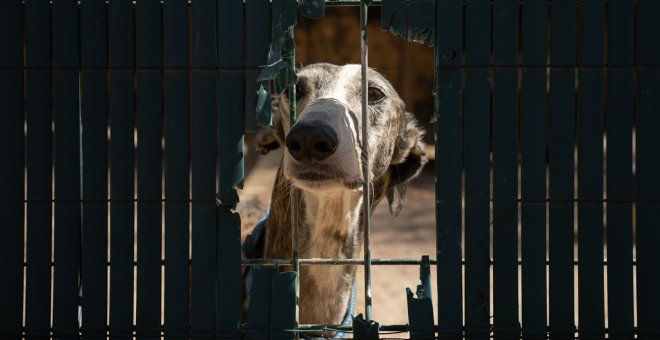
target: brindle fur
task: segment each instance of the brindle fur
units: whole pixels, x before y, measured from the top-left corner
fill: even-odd
[[[359,258],[363,240],[362,220],[362,197],[361,176],[345,181],[343,188],[327,194],[298,186],[295,179],[288,178],[285,171],[294,171],[291,159],[285,155],[277,173],[272,195],[270,216],[266,224],[263,247],[256,255],[266,258],[290,258],[292,234],[291,211],[295,212],[298,221],[300,256],[304,258],[322,257],[347,259]],[[417,127],[414,117],[405,111],[404,104],[388,81],[374,70],[369,70],[370,85],[378,87],[385,94],[385,99],[369,107],[369,151],[371,160],[369,168],[372,180],[371,211],[384,198],[388,199],[391,212],[396,216],[401,209],[408,181],[417,175],[427,160],[422,139],[423,132]],[[300,277],[300,322],[307,324],[339,324],[344,316],[355,279],[356,265],[336,266],[302,266]],[[318,102],[319,97],[329,98],[339,91],[344,98],[336,98],[349,108],[357,139],[352,141],[357,151],[361,150],[360,78],[359,65],[348,65],[343,67],[327,64],[314,64],[299,70],[298,88],[305,93],[298,101],[297,110],[304,119],[305,109]],[[274,110],[273,125],[265,128],[258,136],[258,146],[263,154],[285,144],[285,137],[290,129],[288,100],[281,100],[277,95],[273,101]]]

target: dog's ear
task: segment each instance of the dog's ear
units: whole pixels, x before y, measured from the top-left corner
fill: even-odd
[[[390,178],[387,195],[390,211],[393,216],[397,216],[403,208],[403,204],[407,188],[408,182],[419,174],[421,170],[428,160],[426,153],[425,146],[422,140],[424,132],[418,127],[412,114],[406,112],[403,116],[402,130],[396,141],[392,161],[388,170]]]
[[[279,129],[276,124],[266,126],[259,131],[256,138],[257,148],[262,155],[269,153],[269,152],[278,148],[281,146],[281,138],[277,135],[282,134],[278,131],[281,130],[281,126]]]
[[[262,155],[278,148],[282,145],[284,145],[284,131],[281,119],[280,112],[282,112],[280,97],[282,95],[273,95],[272,104],[273,111],[272,116],[272,125],[268,125],[262,128],[257,134],[256,138],[257,148]]]

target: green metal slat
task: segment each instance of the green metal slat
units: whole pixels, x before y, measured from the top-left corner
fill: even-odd
[[[136,2],[134,10],[136,19],[135,24],[136,58],[136,66],[139,68],[159,68],[162,64],[162,46],[163,44],[161,27],[162,29],[161,5],[160,0],[140,0]]]
[[[220,190],[218,196],[220,203],[217,213],[218,243],[217,261],[221,274],[218,279],[217,314],[218,319],[216,329],[222,334],[234,334],[238,331],[237,324],[240,319],[240,309],[241,301],[239,293],[241,284],[240,267],[240,220],[237,214],[229,211],[239,202],[235,187],[242,186],[243,176],[243,110],[242,106],[243,88],[243,73],[239,70],[219,73],[220,94],[219,123],[220,129],[219,133],[220,141],[218,150],[220,163]]]
[[[404,38],[407,36],[408,27],[407,12],[407,0],[383,0],[381,8],[381,28],[391,33]]]
[[[241,317],[241,272],[240,259],[241,255],[240,242],[240,217],[238,213],[234,213],[218,208],[216,216],[216,225],[218,229],[217,237],[216,272],[218,273],[217,277],[216,320],[216,336],[225,337],[236,337],[240,336],[239,324]]]
[[[243,0],[227,0],[218,2],[217,10],[218,24],[217,30],[218,46],[219,51],[218,56],[218,66],[223,68],[238,69],[242,68],[244,59],[243,46],[244,39],[243,32],[244,23],[243,16]]]
[[[62,0],[54,2],[51,6],[52,30],[52,66],[59,68],[78,68],[80,64],[79,37],[79,8],[76,0]]]
[[[107,133],[107,113],[108,102],[106,85],[107,79],[106,71],[100,70],[82,71],[81,83],[82,87],[81,109],[83,134],[82,139],[83,165],[83,210],[82,233],[82,257],[81,280],[83,287],[82,307],[83,322],[82,326],[83,336],[93,337],[105,335],[105,329],[107,318],[107,261],[108,231],[107,186],[108,156]]]
[[[80,129],[79,106],[79,85],[78,72],[69,70],[53,71],[53,111],[55,131],[54,140],[55,202],[54,249],[54,274],[52,322],[53,326],[53,335],[57,337],[65,337],[78,333],[78,316],[81,232],[80,179]]]
[[[217,94],[216,75],[214,71],[194,71],[192,75],[193,96],[192,97],[192,196],[194,200],[192,206],[192,256],[193,260],[192,271],[191,312],[192,328],[193,336],[197,330],[202,334],[212,335],[215,323],[215,258],[216,252],[215,205],[214,201],[215,193],[216,160],[217,150],[216,142],[217,110],[216,102]]]
[[[108,103],[106,83],[107,79],[107,72],[103,70],[86,70],[81,72],[81,108],[82,142],[82,171],[83,199],[81,283],[83,287],[82,306],[82,335],[86,337],[104,336],[106,331],[107,311],[107,275],[108,221],[107,200],[108,174],[107,111]],[[84,2],[80,4],[81,61],[82,67],[107,67],[107,18],[105,2]]]
[[[52,198],[52,135],[51,131],[52,115],[52,80],[51,71],[26,71],[26,108],[28,131],[26,142],[27,199],[42,202],[28,202],[27,207],[26,258],[27,262],[26,273],[25,331],[27,337],[46,337],[50,334],[51,284],[51,276],[52,208],[49,202]],[[47,0],[27,2],[25,6],[25,42],[26,66],[45,67],[51,64],[50,6]]]
[[[27,67],[47,67],[51,66],[51,28],[50,5],[48,0],[34,0],[26,3],[24,7],[25,9],[25,62]]]
[[[79,283],[81,252],[81,207],[79,202],[81,198],[80,155],[80,132],[79,74],[77,70],[53,70],[53,113],[55,130],[54,139],[55,202],[54,211],[54,269],[52,322],[53,336],[58,337],[72,336],[78,332]],[[77,68],[79,64],[79,42],[78,7],[76,2],[71,0],[54,2],[51,9],[52,21],[52,39],[53,67]]]
[[[522,291],[522,312],[523,334],[530,336],[544,336],[547,330],[546,321],[547,316],[546,265],[546,206],[545,202],[546,192],[545,184],[546,177],[546,70],[531,69],[523,71],[522,86],[521,121],[521,140],[522,202],[521,211]]]
[[[246,59],[245,84],[245,107],[246,111],[245,122],[246,131],[256,131],[258,130],[255,106],[257,96],[256,95],[258,87],[256,80],[260,72],[259,66],[267,65],[267,60],[269,48],[270,26],[270,0],[246,1],[245,8],[246,33],[245,43]]]
[[[637,0],[637,17],[636,56],[636,60],[639,65],[657,66],[660,62],[660,45],[658,42],[657,34],[660,29],[660,24],[658,20],[658,13],[660,13],[660,2],[653,0]]]
[[[135,26],[134,8],[131,0],[110,0],[108,4],[108,21],[109,25],[108,34],[109,65],[121,67],[133,67],[135,64],[135,36],[134,32]]]
[[[245,72],[245,104],[244,102],[245,110],[245,127],[246,131],[258,131],[258,119],[256,110],[256,106],[257,92],[261,83],[257,83],[257,79],[261,71],[256,69],[247,69]],[[267,83],[263,83],[265,88],[267,88]]]
[[[192,3],[192,42],[193,40],[191,55],[192,53],[192,65],[199,67],[213,67],[217,66],[217,13],[217,2],[212,0],[197,0]]]
[[[550,74],[549,121],[549,144],[548,148],[549,170],[549,259],[550,263],[549,276],[549,327],[551,336],[563,339],[573,339],[575,328],[574,301],[574,256],[574,233],[573,220],[574,168],[575,104],[575,71],[571,69],[551,69]],[[552,14],[551,21],[551,66],[569,66],[575,64],[576,57],[575,46],[576,30],[575,26],[576,6],[575,2],[552,2],[550,10]]]
[[[636,128],[636,164],[637,180],[636,185],[637,207],[637,232],[636,236],[637,248],[637,317],[638,333],[641,338],[653,337],[660,333],[660,311],[657,307],[660,302],[660,293],[657,288],[660,284],[660,257],[658,243],[660,239],[660,230],[657,225],[660,218],[660,180],[657,175],[660,171],[660,143],[657,138],[657,128],[660,124],[660,117],[658,113],[660,106],[660,68],[654,67],[638,71],[637,75]]]
[[[411,288],[406,288],[407,301],[409,325],[409,330],[411,339],[434,339],[435,335],[434,316],[432,303],[433,297],[431,281],[430,264],[430,260],[428,254],[421,257],[420,270],[420,285],[417,285],[416,292],[413,296]]]
[[[634,45],[634,7],[633,0],[617,0],[607,2],[607,57],[608,65],[622,65],[631,66],[633,61]]]
[[[165,161],[165,265],[165,298],[164,302],[165,318],[165,335],[172,337],[186,336],[188,327],[189,283],[188,247],[189,241],[189,204],[185,201],[189,199],[189,142],[190,138],[189,117],[189,80],[188,71],[165,71],[164,105]]]
[[[107,300],[108,209],[106,204],[108,181],[107,108],[106,71],[93,70],[82,72],[82,91],[81,106],[83,137],[82,135],[83,169],[83,195],[82,252],[81,283],[83,287],[82,308],[83,316],[82,335],[89,337],[96,337],[105,335]]]
[[[3,260],[3,278],[0,282],[0,303],[4,306],[0,312],[0,337],[20,337],[22,325],[23,285],[23,254],[24,214],[23,210],[24,188],[24,143],[23,126],[24,114],[23,91],[23,72],[17,70],[22,67],[22,9],[19,1],[5,1],[0,6],[0,48],[3,52],[0,58],[0,104],[3,108],[3,112],[0,116],[0,160],[3,164],[0,168],[0,220],[2,224],[0,231],[0,256]],[[8,70],[3,68],[11,68],[16,70]]]
[[[110,254],[111,264],[110,268],[109,331],[111,336],[116,337],[130,338],[133,329],[134,279],[134,202],[134,184],[135,150],[134,145],[135,107],[134,70],[110,70],[108,86],[109,104],[109,118],[111,135],[110,146],[110,197],[112,201],[110,208]],[[119,67],[133,67],[135,63],[134,11],[131,0],[111,0],[108,5],[108,33],[109,65]]]
[[[160,336],[161,307],[161,240],[162,236],[161,227],[161,176],[162,170],[161,163],[162,97],[161,89],[162,83],[162,76],[160,71],[139,70],[137,74],[136,111],[137,116],[136,121],[138,132],[137,161],[137,188],[138,192],[137,215],[137,274],[136,331],[139,338],[149,336],[156,337]]]
[[[0,159],[4,165],[0,169],[0,215],[3,225],[0,229],[0,256],[3,260],[3,278],[0,282],[0,302],[5,307],[0,312],[0,335],[8,337],[20,337],[22,321],[23,267],[22,269],[24,223],[22,202],[24,197],[23,188],[24,148],[23,125],[24,114],[23,99],[23,75],[18,70],[22,66],[22,9],[19,1],[7,1],[0,4],[0,48],[3,52],[0,58],[0,103],[3,108],[3,113],[0,117]]]
[[[578,172],[578,220],[579,302],[580,338],[603,338],[605,329],[604,322],[604,310],[603,225],[603,146],[604,104],[603,69],[580,69],[579,74],[578,115],[578,157],[579,161]]]
[[[606,182],[608,203],[606,208],[607,228],[607,254],[608,264],[607,271],[608,321],[609,337],[613,339],[628,339],[633,337],[634,326],[633,283],[633,228],[632,201],[633,187],[632,158],[633,102],[633,73],[630,68],[612,69],[607,70],[607,93],[612,95],[607,95],[606,118],[607,144],[613,147],[607,148],[607,165]],[[607,4],[608,45],[607,56],[609,64],[631,65],[633,58],[633,4],[631,0],[611,1]]]
[[[455,68],[460,64],[462,48],[462,8],[458,2],[441,1],[436,3],[435,105],[436,154],[443,155],[444,161],[437,164],[436,173],[436,256],[438,260],[437,273],[438,301],[438,336],[458,336],[462,334],[462,299],[461,244],[461,77],[461,71]]]
[[[191,161],[192,181],[192,243],[191,312],[191,336],[208,337],[214,335],[215,323],[215,283],[216,229],[215,224],[216,216],[215,197],[217,144],[216,146],[217,124],[217,73],[213,71],[202,71],[192,70],[192,77]],[[209,67],[217,66],[216,25],[217,5],[213,0],[203,2],[193,2],[192,17],[194,41],[206,42],[192,47],[192,66]]]
[[[135,154],[134,143],[135,109],[134,71],[130,70],[110,70],[109,96],[110,128],[111,132],[110,151],[111,162],[110,167],[111,185],[110,189],[112,202],[110,208],[110,256],[111,260],[109,326],[110,334],[116,336],[120,335],[127,339],[132,333],[133,316],[134,244],[134,176]],[[110,50],[113,54],[112,44]],[[110,29],[114,29],[111,24]]]
[[[4,32],[0,36],[0,45],[3,49],[3,52],[0,56],[0,68],[20,68],[22,65],[23,53],[20,47],[22,42],[22,8],[20,0],[10,0],[2,2],[0,6],[0,29]]]
[[[524,337],[544,337],[547,331],[546,248],[546,206],[544,202],[546,197],[546,116],[547,112],[546,87],[546,70],[529,68],[522,70],[521,114],[520,118],[521,158],[521,251],[522,269],[521,277],[522,331]],[[545,65],[547,49],[546,44],[537,42],[546,40],[547,22],[547,3],[537,1],[524,1],[523,6],[521,39],[523,64]]]
[[[51,225],[52,210],[50,201],[52,197],[51,185],[52,147],[51,125],[52,121],[52,100],[51,96],[52,82],[50,71],[26,71],[26,107],[28,130],[26,149],[27,161],[27,231],[26,304],[25,318],[26,336],[48,336],[50,329],[50,312],[51,250],[52,232]]]
[[[435,0],[410,0],[410,17],[408,30],[407,40],[425,44],[431,46],[433,45],[435,41],[433,27],[435,18],[433,13],[435,2]]]
[[[493,58],[496,65],[493,71],[492,145],[493,161],[493,292],[493,318],[495,338],[509,338],[518,335],[520,329],[518,311],[518,205],[517,201],[518,189],[517,139],[518,133],[518,86],[516,69],[507,66],[517,64],[518,18],[518,2],[514,0],[496,2],[493,9]]]
[[[217,194],[218,204],[216,211],[217,246],[216,261],[217,269],[216,304],[216,335],[227,336],[236,336],[239,331],[238,327],[241,317],[241,283],[240,218],[237,213],[232,212],[238,202],[238,196],[235,188],[243,186],[243,133],[245,121],[245,88],[243,71],[238,69],[243,67],[244,52],[243,21],[243,3],[239,0],[218,2],[218,50],[223,52],[218,54],[218,66],[230,70],[222,70],[218,75],[219,91],[219,133],[218,158],[219,190]]]
[[[575,328],[573,273],[573,244],[574,240],[573,221],[573,203],[567,203],[573,201],[573,137],[575,132],[574,119],[574,70],[551,70],[549,137],[549,195],[550,199],[549,214],[549,255],[550,267],[549,271],[550,321],[550,331],[553,336],[568,338],[573,338]]]
[[[166,337],[171,338],[186,336],[188,332],[189,310],[189,204],[189,179],[190,115],[189,111],[190,103],[189,93],[190,87],[189,71],[185,70],[165,70],[164,75],[164,135],[165,147],[164,152],[165,202],[165,256],[164,333]],[[188,6],[186,0],[167,0],[163,6],[163,27],[164,63],[165,67],[183,68],[189,66],[188,37]]]
[[[163,63],[165,67],[180,68],[184,68],[189,65],[188,40],[188,29],[189,25],[188,20],[188,0],[166,0],[163,4],[163,8],[162,12],[163,16]]]
[[[299,5],[300,12],[302,15],[312,19],[323,19],[325,12],[325,1],[307,0],[300,0]]]
[[[267,63],[267,59],[269,46],[270,26],[270,15],[269,0],[253,0],[245,3],[245,16],[246,28],[245,32],[246,36],[245,46],[246,58],[246,66],[250,68],[262,66]]]
[[[578,70],[578,111],[578,197],[578,252],[579,270],[578,274],[579,318],[579,337],[587,339],[600,339],[604,337],[605,329],[604,301],[603,234],[603,170],[604,97],[603,70],[598,68]],[[580,32],[578,56],[580,65],[603,65],[604,59],[605,1],[580,2]]]
[[[551,53],[551,66],[572,66],[576,64],[576,46],[575,42],[576,36],[576,2],[553,2],[550,4],[551,22],[551,35],[550,39]]]
[[[493,164],[493,257],[494,261],[493,270],[493,303],[494,329],[496,338],[513,336],[519,333],[518,302],[518,267],[517,263],[518,253],[518,235],[517,230],[518,220],[517,185],[517,143],[518,121],[517,86],[517,76],[514,69],[502,69],[496,68],[494,72],[493,91],[493,130],[492,134]]]
[[[247,328],[246,337],[250,339],[268,339],[271,322],[271,313],[272,287],[273,277],[277,272],[277,268],[273,267],[253,267],[250,288],[250,303],[247,318]]]
[[[296,310],[297,306],[296,295],[296,272],[282,272],[274,275],[272,280],[271,309],[270,339],[277,340],[292,339],[296,339],[296,333],[289,331],[296,327]]]
[[[81,65],[84,67],[106,67],[108,64],[108,34],[107,7],[105,3],[100,1],[84,1],[80,3],[80,44]]]
[[[138,70],[136,99],[138,139],[137,156],[138,205],[137,210],[137,277],[136,330],[138,338],[160,337],[161,309],[161,266],[162,212],[161,197],[162,155],[161,145],[163,98],[162,91],[162,75],[160,70]],[[135,7],[136,27],[136,67],[141,68],[161,67],[162,28],[161,5],[158,0],[143,0],[137,2]]]
[[[489,220],[490,206],[490,83],[488,69],[471,68],[466,70],[464,101],[464,126],[465,206],[465,325],[467,338],[474,339],[487,338],[490,332],[490,224]],[[488,65],[490,56],[491,37],[490,30],[491,7],[489,3],[481,1],[468,1],[465,10],[465,47],[466,61],[467,65]]]

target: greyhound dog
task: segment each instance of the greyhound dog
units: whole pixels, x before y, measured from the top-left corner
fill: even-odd
[[[362,162],[362,138],[368,138],[371,209],[386,197],[392,214],[396,216],[401,210],[408,182],[420,172],[427,159],[422,139],[423,133],[390,83],[375,70],[368,69],[368,137],[362,136],[361,93],[361,65],[312,64],[299,70],[296,91],[298,119],[292,126],[289,117],[289,101],[286,93],[273,97],[273,124],[263,129],[257,137],[258,149],[264,154],[282,146],[286,147],[275,181],[268,218],[263,223],[259,238],[249,256],[268,258],[290,258],[292,253],[292,212],[297,216],[299,253],[301,258],[359,259],[363,240],[362,217],[363,187]],[[314,266],[301,266],[299,310],[300,322],[306,324],[341,324],[346,316],[354,289],[356,265]]]

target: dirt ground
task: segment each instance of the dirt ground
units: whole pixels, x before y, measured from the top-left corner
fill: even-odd
[[[410,183],[404,209],[398,217],[391,217],[386,202],[381,202],[372,216],[371,246],[372,258],[408,258],[419,259],[423,254],[435,258],[434,180],[432,166],[427,166],[421,175]],[[391,266],[372,266],[372,284],[373,318],[380,323],[388,325],[408,323],[405,288],[410,287],[414,292],[419,280],[419,266]],[[240,192],[241,201],[239,208],[244,226],[253,225],[259,218],[260,211],[264,211],[270,200],[270,194],[276,172],[281,156],[281,152],[272,152],[268,155],[259,157],[254,167],[246,177],[245,189]],[[358,291],[359,295],[357,313],[364,313],[364,272],[362,266],[358,270]],[[435,290],[435,266],[432,270],[432,278]]]

